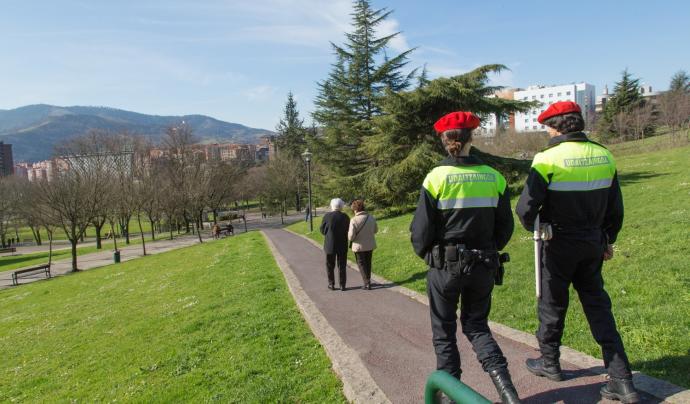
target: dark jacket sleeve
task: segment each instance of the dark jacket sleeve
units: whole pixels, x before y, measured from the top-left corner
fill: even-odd
[[[536,170],[532,168],[528,175],[525,186],[516,206],[516,213],[522,225],[527,231],[534,231],[534,221],[539,213],[539,211],[546,199],[548,188],[548,184],[541,175]]]
[[[422,258],[425,258],[426,254],[431,248],[436,240],[436,236],[439,229],[437,227],[440,222],[440,211],[438,210],[436,201],[423,186],[422,186],[416,210],[410,228],[411,236],[411,240],[415,253]]]
[[[615,242],[618,234],[622,227],[624,214],[623,199],[617,175],[617,172],[614,176],[612,184],[609,191],[607,208],[603,224],[603,229],[608,238],[608,242],[611,244]]]
[[[504,193],[500,195],[497,207],[495,211],[494,238],[497,250],[502,250],[506,246],[512,235],[514,230],[514,221],[510,204],[510,197],[509,190],[506,186]]]
[[[329,216],[327,213],[323,218],[320,227],[320,233],[323,235],[327,234],[326,233],[329,220]]]

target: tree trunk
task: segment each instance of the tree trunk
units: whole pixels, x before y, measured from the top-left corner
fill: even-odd
[[[103,224],[93,223],[95,228],[96,238],[96,248],[98,249],[102,249],[101,236],[101,232]]]
[[[148,218],[151,224],[151,232],[152,240],[155,241],[155,228],[156,224],[150,215],[147,215]]]
[[[75,238],[71,238],[73,239],[70,239],[71,246],[72,264],[72,272],[76,272],[78,271],[77,264],[77,239]]]
[[[40,227],[37,227],[39,228],[29,225],[30,229],[32,232],[33,237],[36,244],[38,246],[42,245],[40,230]]]
[[[216,224],[217,224],[217,209],[214,209],[213,212],[213,223]]]
[[[113,221],[110,221],[111,232],[113,240],[114,250],[115,251],[117,251],[118,250],[116,238],[114,230],[115,226]]]
[[[52,249],[53,241],[52,232],[51,230],[47,228],[46,230],[47,230],[49,241],[49,263],[48,261],[49,268],[52,264]]]
[[[197,220],[196,223],[197,233],[199,242],[202,243],[203,243],[201,233],[200,225],[201,225],[200,221]]]
[[[245,233],[248,231],[247,226],[246,215],[243,215],[242,220],[243,218],[244,225],[244,229]]]
[[[146,250],[146,246],[145,241],[144,232],[142,228],[141,222],[140,213],[137,212],[137,219],[140,231],[141,240],[142,242],[143,256],[145,256],[147,255]]]

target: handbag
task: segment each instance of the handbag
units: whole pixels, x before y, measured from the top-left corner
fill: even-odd
[[[370,215],[368,213],[366,217],[366,218],[360,229],[355,232],[352,240],[350,240],[348,244],[348,248],[352,248],[352,246],[354,239],[356,239],[360,231],[365,227]]]

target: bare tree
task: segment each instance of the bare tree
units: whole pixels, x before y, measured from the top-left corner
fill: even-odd
[[[657,107],[658,113],[658,119],[660,123],[667,126],[673,134],[674,138],[680,138],[681,132],[690,130],[690,94],[683,91],[670,91],[661,95],[658,99],[658,103]]]
[[[36,245],[42,245],[42,238],[41,233],[42,223],[40,213],[36,208],[33,198],[33,184],[26,178],[22,178],[16,177],[16,186],[14,190],[17,203],[15,208],[18,215],[29,228],[31,231]]]
[[[170,239],[173,237],[172,223],[180,218],[183,218],[188,231],[189,227],[190,212],[188,208],[191,202],[189,198],[192,186],[189,182],[196,180],[188,168],[201,158],[195,155],[193,147],[195,140],[192,130],[189,126],[184,124],[167,128],[161,143],[165,153],[160,162],[161,171],[163,178],[163,188],[165,192],[162,204],[170,229]]]
[[[295,186],[301,173],[301,161],[296,159],[285,156],[280,156],[268,163],[267,169],[266,194],[269,199],[280,206],[281,223],[284,223],[284,215],[287,214],[287,201],[290,196],[294,194],[295,190]]]
[[[47,222],[56,224],[63,230],[71,245],[72,261],[72,271],[78,271],[77,260],[77,244],[92,220],[102,207],[104,195],[108,193],[108,176],[112,159],[99,141],[101,134],[89,133],[68,142],[58,150],[62,160],[66,166],[52,181],[39,181],[37,196],[39,203],[46,207]]]
[[[207,200],[208,207],[213,214],[213,222],[217,225],[218,212],[220,208],[230,202],[233,194],[234,185],[238,180],[241,170],[239,166],[223,162],[214,162],[207,164],[207,168],[210,172],[210,181],[208,189]]]
[[[643,139],[646,135],[652,131],[654,123],[654,113],[652,103],[646,103],[636,108],[635,108],[628,113],[628,125],[629,127],[628,134],[629,139],[636,140]]]
[[[15,213],[15,198],[12,185],[9,178],[4,178],[0,177],[0,247],[5,248],[7,245],[7,234],[11,226]]]

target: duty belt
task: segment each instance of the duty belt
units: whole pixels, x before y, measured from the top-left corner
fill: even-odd
[[[437,245],[433,246],[431,253],[432,262],[430,262],[430,266],[439,269],[447,269],[449,263],[458,263],[464,274],[468,274],[476,263],[482,262],[486,264],[497,263],[499,256],[498,251],[493,249],[477,250],[479,249],[467,249],[464,244],[448,244],[444,245]]]

